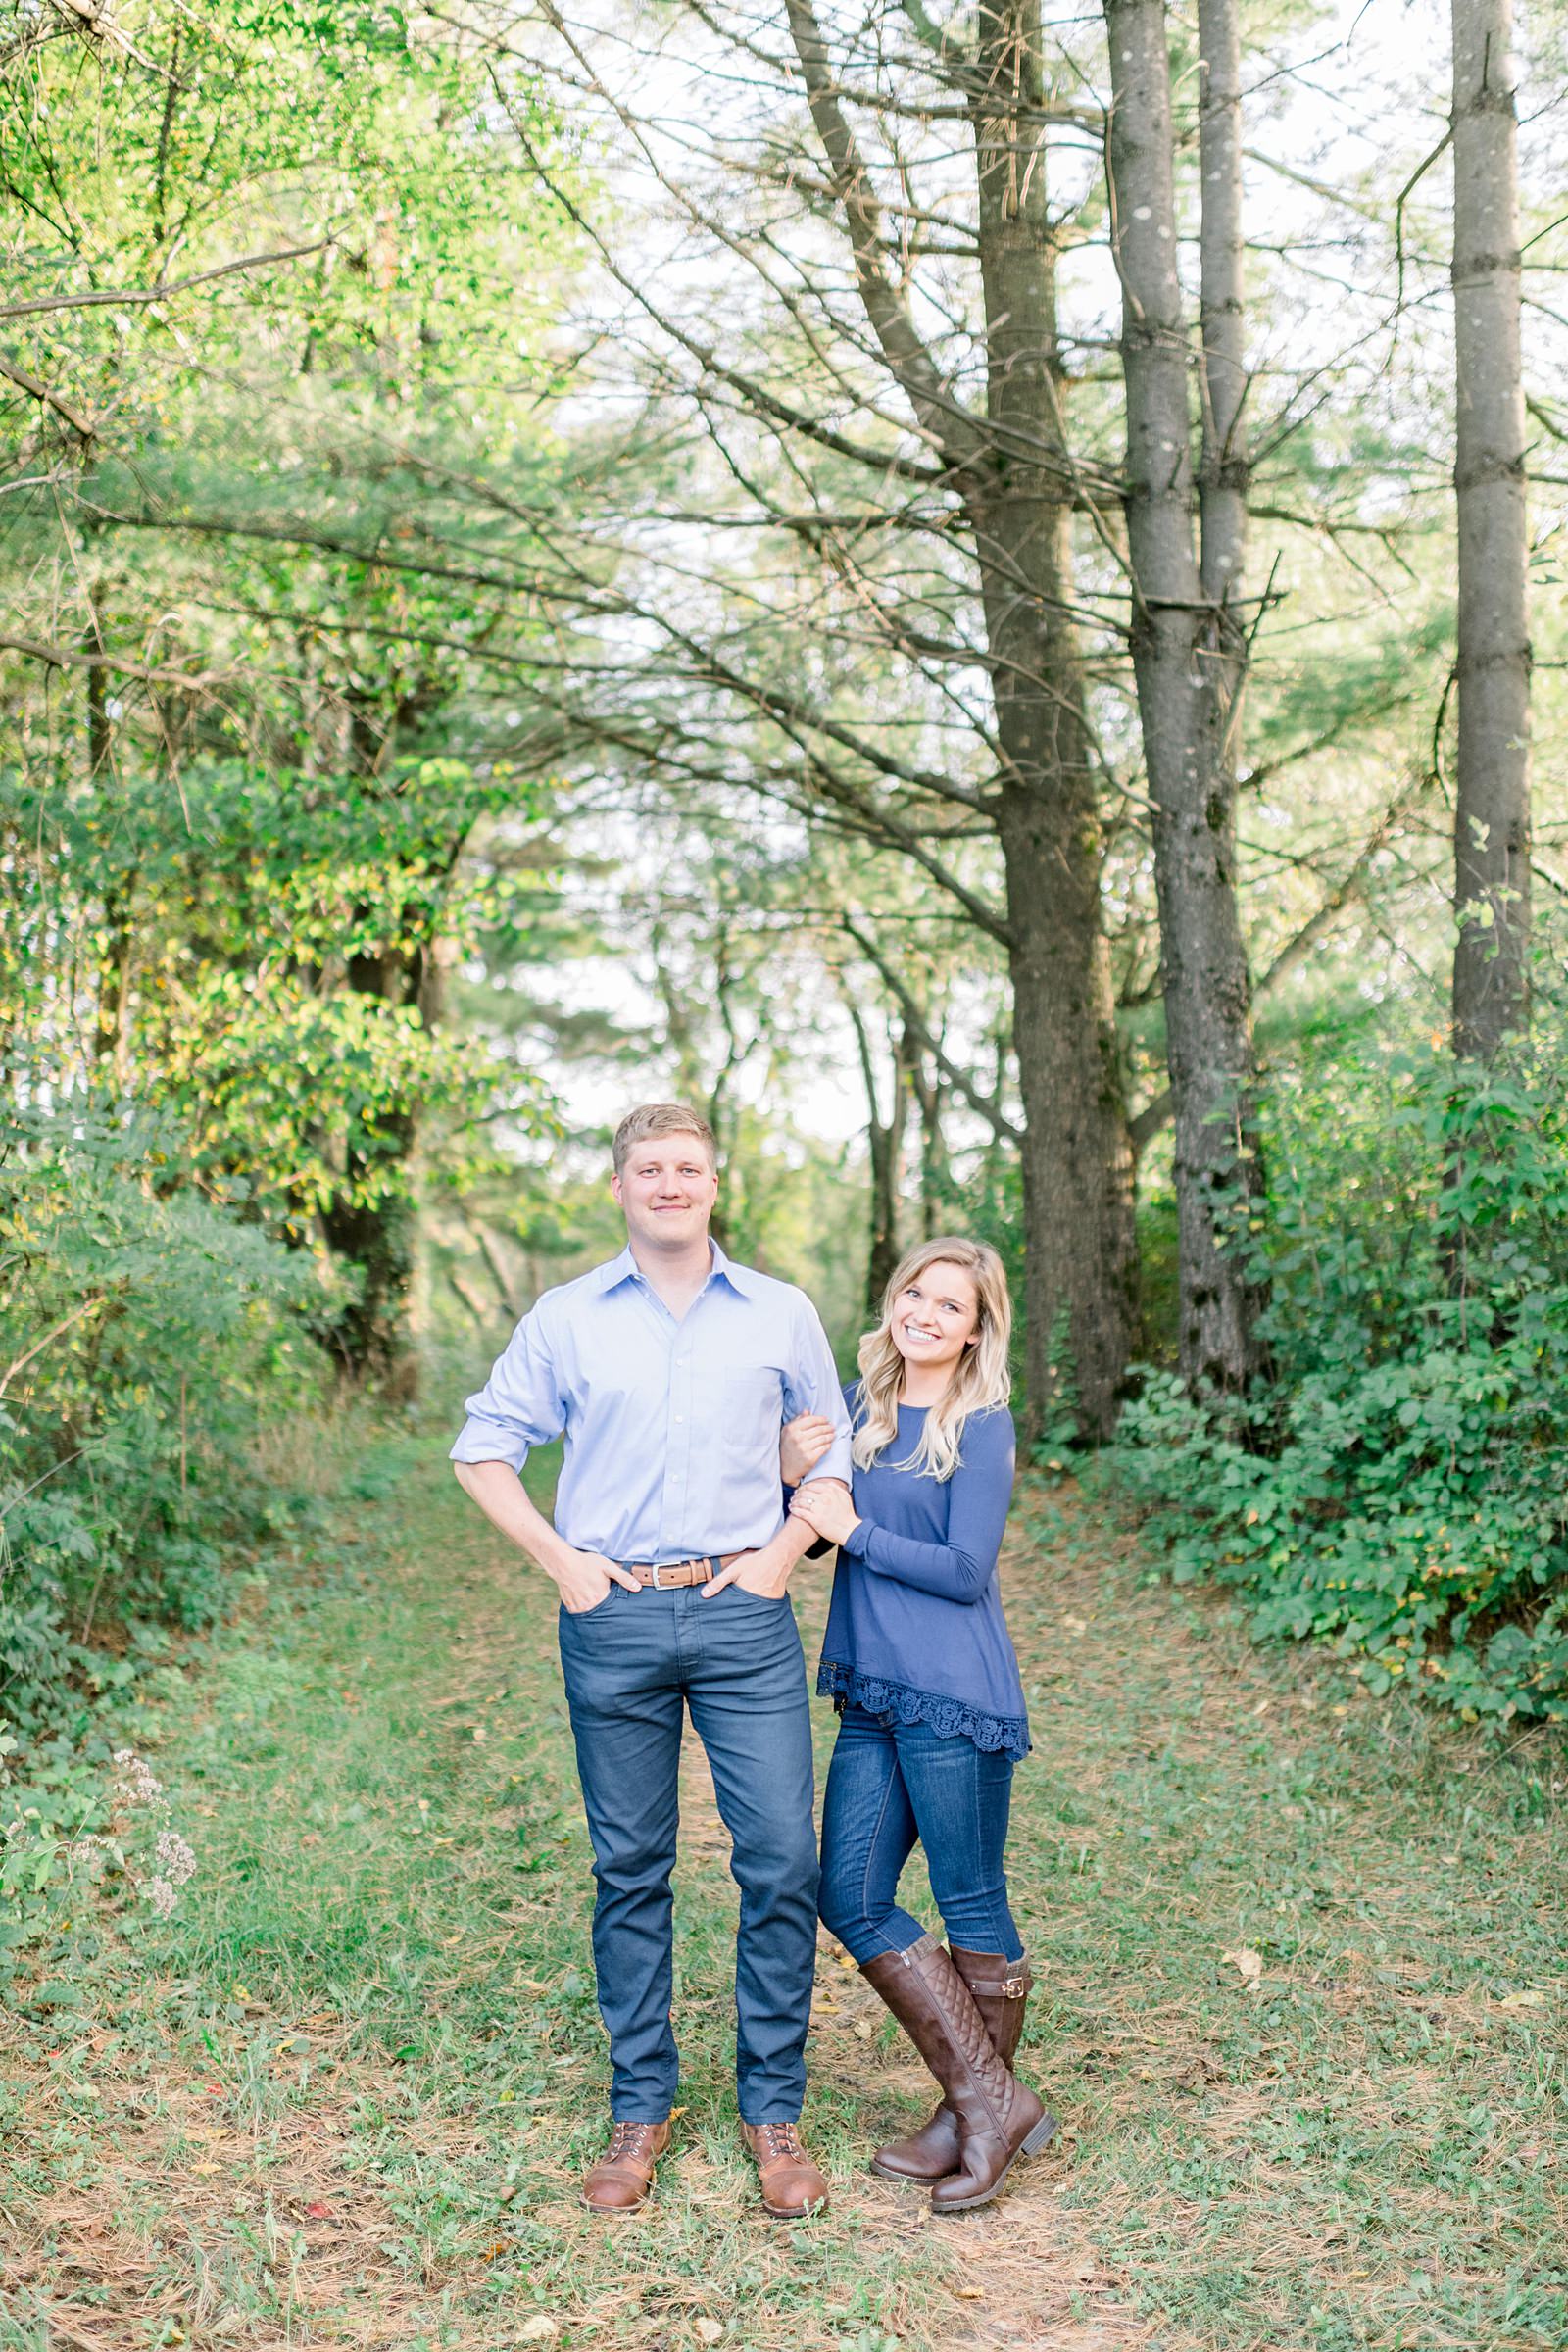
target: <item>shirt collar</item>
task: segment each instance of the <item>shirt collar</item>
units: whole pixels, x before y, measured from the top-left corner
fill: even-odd
[[[710,1245],[712,1255],[712,1276],[721,1276],[739,1296],[754,1297],[752,1271],[730,1260],[715,1240]]]
[[[751,1270],[738,1265],[728,1257],[717,1243],[710,1240],[711,1265],[710,1280],[721,1277],[740,1297],[755,1296],[751,1286]],[[599,1269],[599,1289],[606,1294],[627,1280],[643,1279],[629,1244],[616,1256]]]

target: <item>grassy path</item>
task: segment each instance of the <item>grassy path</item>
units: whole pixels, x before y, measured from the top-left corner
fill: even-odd
[[[679,2153],[647,2213],[609,2230],[580,2213],[573,2189],[603,2121],[603,2050],[586,1962],[587,1862],[546,1596],[466,1506],[441,1466],[390,1446],[367,1462],[315,1575],[272,1589],[225,1644],[155,1758],[202,1867],[172,1922],[131,1932],[108,1916],[78,1920],[39,1977],[75,1967],[79,2003],[19,2006],[0,2031],[0,2348],[135,2352],[162,2345],[422,2347],[604,2346],[1144,2352],[1560,2352],[1568,2344],[1561,1751],[1533,1740],[1499,1764],[1458,1734],[1339,1692],[1320,1661],[1258,1657],[1210,1606],[1146,1583],[1133,1544],[1070,1492],[1029,1497],[1017,1518],[1008,1594],[1041,1744],[1017,1785],[1014,1888],[1040,1979],[1027,2061],[1069,2126],[1002,2206],[949,2225],[859,2169],[871,2138],[923,2094],[855,1972],[822,1947],[808,2128],[836,2181],[833,2214],[793,2231],[762,2223],[735,2146],[727,2037],[733,1895],[700,1758],[691,1763],[678,1905],[677,2004],[688,2070]],[[826,1598],[820,1576],[801,1592],[809,1647]]]

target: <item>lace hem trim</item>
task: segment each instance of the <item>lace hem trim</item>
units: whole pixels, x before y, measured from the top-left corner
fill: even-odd
[[[850,1700],[872,1713],[891,1713],[905,1724],[925,1723],[941,1738],[966,1738],[984,1752],[1004,1752],[1019,1760],[1031,1750],[1026,1718],[995,1716],[953,1698],[866,1675],[850,1666],[824,1660],[819,1665],[816,1688],[819,1695],[832,1695],[838,1701]]]

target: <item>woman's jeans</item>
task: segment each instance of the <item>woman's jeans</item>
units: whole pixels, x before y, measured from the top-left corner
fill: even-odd
[[[896,1903],[899,1877],[917,1840],[923,1848],[931,1885],[951,1944],[1017,1961],[1023,1948],[1007,1903],[1004,1857],[1013,1760],[1004,1754],[983,1752],[965,1737],[941,1738],[926,1724],[908,1725],[851,1703],[845,1707],[826,1782],[819,1906],[823,1922],[858,1964],[911,1946],[924,1932],[919,1922]]]

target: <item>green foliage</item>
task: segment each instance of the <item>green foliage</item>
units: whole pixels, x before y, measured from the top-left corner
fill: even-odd
[[[335,1303],[318,1266],[188,1185],[160,1190],[145,1169],[178,1149],[134,1121],[117,1127],[74,1115],[19,1120],[0,1167],[0,1710],[11,1736],[32,1743],[50,1734],[80,1741],[167,1651],[167,1627],[202,1628],[224,1607],[233,1549],[267,1530],[274,1510],[247,1451],[259,1416],[268,1409],[307,1408],[321,1375],[306,1329]]]
[[[1553,1054],[1491,1076],[1431,1056],[1348,1059],[1340,1055],[1280,1085],[1272,1102],[1270,1225],[1250,1241],[1274,1286],[1267,1329],[1277,1376],[1239,1421],[1189,1400],[1169,1374],[1151,1374],[1120,1430],[1118,1463],[1152,1504],[1178,1580],[1214,1575],[1250,1593],[1260,1636],[1331,1636],[1374,1691],[1414,1682],[1469,1715],[1568,1717],[1568,1102]]]

